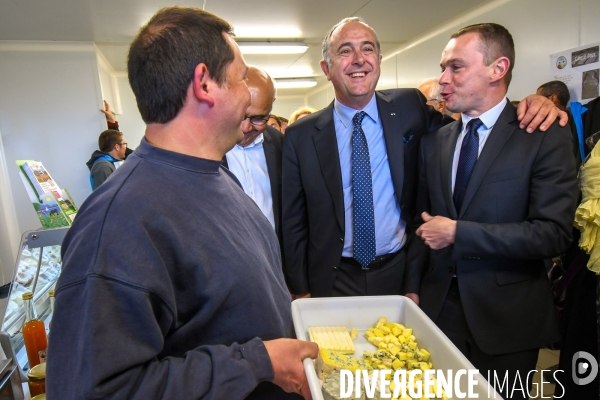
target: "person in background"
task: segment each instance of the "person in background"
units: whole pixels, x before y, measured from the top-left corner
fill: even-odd
[[[376,32],[360,18],[352,17],[341,20],[327,34],[323,42],[321,68],[333,85],[336,99],[325,108],[289,125],[285,135],[283,154],[282,222],[285,262],[288,280],[293,297],[315,297],[401,294],[406,264],[411,262],[411,255],[406,253],[406,244],[414,239],[415,204],[418,148],[421,136],[442,126],[442,115],[427,105],[425,97],[416,89],[395,89],[376,91],[382,57]],[[547,128],[556,118],[558,111],[548,99],[534,95],[520,106],[521,124],[533,130],[548,116],[542,127]]]
[[[105,99],[104,102],[104,109],[100,109],[100,110],[105,116],[107,123],[107,127],[108,129],[120,131],[118,122],[115,118],[114,114],[111,109],[109,104]],[[127,147],[125,151],[125,159],[134,151],[128,147]]]
[[[63,267],[56,289],[56,299],[50,338],[46,386],[49,399],[263,399],[311,399],[302,359],[318,355],[318,345],[289,338],[294,336],[289,293],[281,269],[280,250],[275,231],[251,198],[243,191],[234,175],[221,165],[224,155],[245,136],[240,129],[252,100],[246,82],[248,68],[233,37],[233,28],[228,22],[199,8],[170,7],[161,9],[142,27],[130,47],[128,58],[128,78],[146,128],[144,139],[125,163],[84,202],[62,245]]]
[[[303,118],[308,115],[318,111],[317,109],[310,107],[302,107],[293,112],[289,119],[289,121],[288,125],[290,125],[296,121]]]
[[[545,97],[552,101],[555,105],[559,109],[566,112],[569,103],[570,97],[569,91],[567,86],[564,82],[555,80],[543,84],[538,88],[536,93]]]
[[[582,147],[584,148],[584,155],[582,159],[580,143],[578,136],[576,124],[569,106],[570,98],[569,90],[566,84],[561,81],[556,80],[544,83],[538,88],[536,93],[545,97],[552,101],[556,107],[568,114],[572,137],[572,143],[573,153],[576,159],[576,168],[579,169],[583,160],[589,149],[582,143]]]
[[[281,121],[281,131],[284,135],[285,133],[285,131],[289,123],[289,120],[287,118],[279,116],[279,117]]]
[[[269,221],[279,238],[281,233],[281,167],[283,136],[278,130],[268,125],[268,120],[272,119],[270,114],[275,98],[275,89],[272,78],[263,70],[254,66],[249,66],[246,83],[251,94],[251,102],[241,126],[244,138],[229,151],[223,159],[223,165],[231,171],[240,182],[243,189],[254,201]]]
[[[447,111],[445,102],[440,95],[441,87],[438,82],[438,78],[429,78],[422,83],[417,89],[425,96],[427,100],[426,104],[433,107],[437,111],[441,113],[444,117],[442,122],[445,124],[453,122],[456,119],[460,117],[460,113],[457,117]]]
[[[408,275],[418,279],[417,292],[405,294],[416,302],[484,376],[507,378],[509,384],[499,391],[505,399],[529,399],[531,380],[529,372],[536,369],[539,349],[558,340],[558,332],[553,299],[544,259],[556,256],[567,249],[572,239],[571,231],[577,196],[575,161],[569,147],[571,138],[568,129],[554,124],[545,132],[536,131],[531,134],[518,127],[517,110],[507,101],[506,94],[511,80],[515,54],[512,36],[503,26],[491,22],[464,27],[453,34],[441,57],[441,93],[450,112],[462,112],[462,119],[422,138],[419,154],[417,209],[424,222],[416,231],[422,240],[414,240],[410,247],[425,249],[418,261],[408,265]],[[512,390],[517,379],[522,379],[523,384]]]
[[[106,181],[111,174],[121,165],[126,156],[127,143],[124,141],[123,134],[117,130],[109,129],[102,132],[99,136],[98,143],[99,150],[94,151],[90,159],[86,164],[90,172],[90,182],[93,190],[95,190]]]
[[[281,118],[273,114],[270,114],[269,117],[269,121],[268,119],[267,125],[281,132]]]
[[[422,83],[417,89],[425,96],[427,100],[426,104],[433,107],[437,111],[445,115],[446,113],[446,107],[445,102],[440,95],[441,87],[438,82],[440,80],[437,78],[429,78]]]

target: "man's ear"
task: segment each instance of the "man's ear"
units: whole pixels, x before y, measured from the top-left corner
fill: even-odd
[[[320,63],[321,68],[324,73],[329,81],[331,80],[329,76],[329,67],[326,61],[325,60],[321,60]]]
[[[194,75],[192,84],[194,96],[200,101],[207,103],[211,108],[214,104],[214,100],[212,96],[212,91],[217,84],[212,78],[209,73],[208,69],[204,63],[199,63],[196,67],[194,71]]]
[[[492,64],[493,70],[491,78],[492,82],[497,82],[503,79],[508,72],[510,67],[510,60],[506,57],[500,57]]]

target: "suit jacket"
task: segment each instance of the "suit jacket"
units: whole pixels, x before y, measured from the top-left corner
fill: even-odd
[[[281,245],[281,198],[282,176],[282,156],[283,134],[274,128],[267,126],[263,134],[264,139],[263,144],[263,148],[266,160],[271,190],[275,227],[277,235]],[[226,155],[221,162],[227,169],[228,167]]]
[[[282,224],[286,278],[291,292],[297,294],[309,293],[313,296],[329,296],[333,285],[335,269],[340,264],[344,243],[344,204],[341,171],[333,114],[333,102],[326,108],[303,118],[288,126],[284,140],[283,161]],[[413,217],[417,177],[416,173],[418,144],[422,135],[441,126],[442,115],[426,105],[426,99],[415,89],[393,89],[376,93],[378,110],[382,123],[392,181],[403,219],[408,222]]]
[[[461,299],[468,325],[478,346],[487,354],[502,354],[537,348],[557,340],[558,332],[550,286],[543,260],[561,254],[569,246],[577,196],[575,162],[572,152],[572,139],[568,128],[560,128],[556,123],[545,133],[537,131],[531,134],[519,128],[515,108],[508,102],[489,136],[472,173],[461,209],[456,211],[452,197],[452,163],[457,139],[461,131],[461,121],[445,126],[436,133],[426,136],[421,142],[419,166],[420,171],[417,206],[419,213],[423,211],[457,220],[455,244],[435,252],[426,249],[420,263],[408,265],[411,284],[420,287],[420,305],[430,318],[436,322],[453,277],[456,273]],[[412,241],[411,248],[427,249],[421,241]]]

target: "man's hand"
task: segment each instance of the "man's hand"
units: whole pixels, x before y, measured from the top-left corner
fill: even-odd
[[[109,105],[105,99],[104,101],[104,109],[100,109],[101,112],[104,113],[106,118],[107,122],[113,123],[116,122],[116,121]]]
[[[418,305],[419,305],[419,295],[415,293],[408,293],[404,296],[410,299]]]
[[[308,400],[312,400],[312,398],[303,365],[303,360],[308,357],[315,359],[318,354],[318,347],[315,343],[302,341],[294,339],[275,339],[277,340],[265,341],[264,344],[270,357],[274,373],[274,378],[272,382],[278,385],[285,391],[289,393],[298,393]]]
[[[546,131],[552,124],[556,120],[557,116],[561,119],[559,121],[560,126],[565,126],[568,121],[567,113],[558,109],[551,100],[548,99],[543,96],[533,94],[535,95],[530,95],[520,102],[517,110],[517,114],[521,129],[527,128],[526,130],[529,134],[539,127],[540,131]]]
[[[424,212],[420,215],[425,223],[418,228],[416,232],[423,240],[427,246],[434,250],[442,249],[454,243],[456,232],[456,228],[457,222],[448,218],[439,216],[433,217],[426,212]]]
[[[311,296],[310,292],[305,294],[291,294],[292,300],[294,300],[304,298],[310,298]]]

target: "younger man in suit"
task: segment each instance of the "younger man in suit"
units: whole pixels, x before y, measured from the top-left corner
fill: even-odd
[[[463,113],[461,119],[422,139],[420,151],[420,171],[417,207],[425,223],[416,231],[424,242],[415,241],[412,245],[427,245],[422,262],[408,265],[413,298],[486,378],[490,372],[491,384],[495,373],[501,381],[508,375],[508,384],[502,392],[504,398],[528,398],[528,388],[536,363],[539,348],[556,340],[558,335],[550,287],[543,261],[564,251],[571,241],[571,230],[577,195],[575,171],[569,131],[555,124],[546,132],[528,133],[519,127],[516,110],[505,98],[514,62],[514,45],[510,33],[501,25],[486,23],[466,27],[453,34],[442,55],[441,94],[450,111]]]

